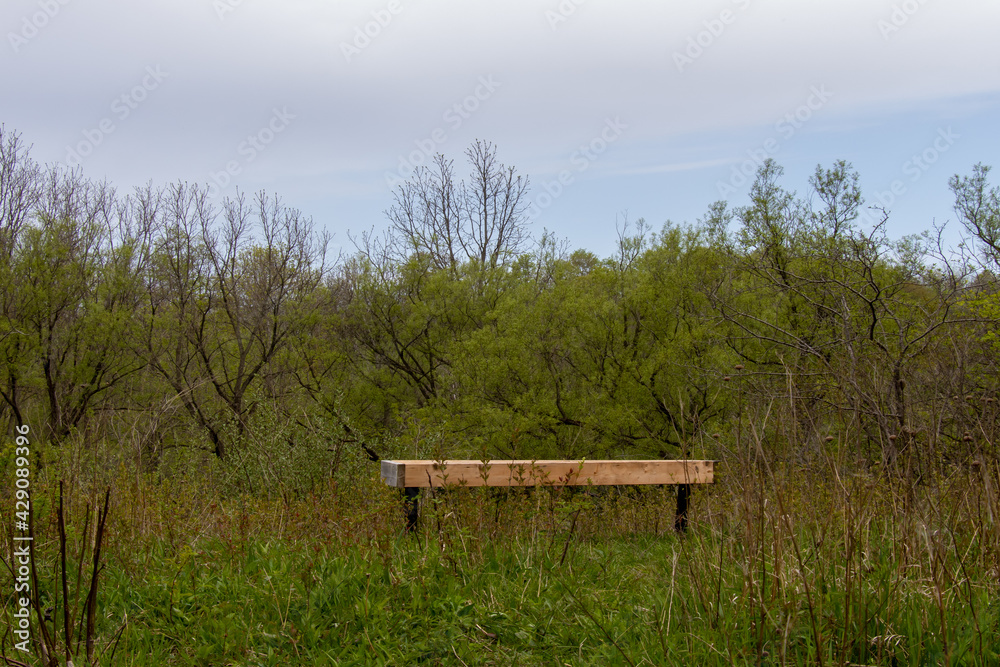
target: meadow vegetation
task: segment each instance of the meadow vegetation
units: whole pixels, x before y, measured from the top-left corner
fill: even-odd
[[[360,234],[351,252],[332,257],[327,236],[306,216],[267,193],[212,201],[202,186],[181,183],[120,194],[107,184],[33,163],[19,135],[0,130],[0,406],[2,479],[13,480],[15,427],[30,425],[35,582],[32,654],[14,652],[10,633],[0,636],[7,664],[198,665],[606,665],[992,665],[1000,662],[1000,461],[997,454],[1000,195],[984,165],[950,181],[966,243],[955,251],[942,246],[940,230],[893,240],[885,231],[890,212],[865,207],[858,176],[845,161],[816,169],[805,198],[783,189],[778,164],[762,164],[743,207],[717,203],[694,225],[621,224],[618,246],[604,258],[528,232],[524,216],[528,181],[497,160],[495,147],[478,141],[466,152],[471,176],[461,181],[443,156],[397,189],[384,234]],[[406,534],[402,497],[380,482],[377,458],[685,458],[717,459],[716,484],[695,489],[686,535],[673,532],[673,488],[442,489],[424,493],[418,531]],[[14,608],[13,490],[1,484],[4,629]]]

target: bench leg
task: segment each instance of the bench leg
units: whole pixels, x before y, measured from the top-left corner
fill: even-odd
[[[416,530],[419,517],[419,505],[418,501],[419,491],[419,487],[405,487],[404,491],[405,495],[405,503],[407,518],[406,531],[411,532]]]
[[[686,532],[688,523],[687,516],[688,509],[691,490],[690,485],[682,484],[677,487],[677,503],[675,519],[675,530],[682,533]]]

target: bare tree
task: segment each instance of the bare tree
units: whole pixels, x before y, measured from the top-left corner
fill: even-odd
[[[459,240],[467,256],[478,261],[482,266],[490,268],[506,265],[522,248],[527,239],[525,212],[527,204],[525,200],[529,184],[527,178],[517,175],[514,168],[499,163],[496,158],[496,148],[491,144],[477,140],[465,153],[472,167],[471,182],[463,185],[461,201],[467,217],[467,224],[459,226]]]
[[[9,261],[20,231],[34,212],[41,195],[41,172],[38,166],[29,156],[29,150],[24,144],[19,134],[6,131],[3,125],[0,125],[0,251],[5,259]]]
[[[410,253],[427,254],[435,269],[447,269],[454,272],[461,260],[460,229],[463,219],[463,212],[453,174],[453,162],[439,153],[434,159],[434,168],[421,167],[417,169],[413,179],[399,186],[394,194],[395,204],[386,214],[390,220],[392,229],[402,240],[403,246],[395,259],[401,261]]]
[[[454,274],[461,263],[473,260],[483,267],[492,269],[508,265],[524,247],[528,239],[526,218],[528,179],[516,173],[515,169],[499,163],[494,144],[477,140],[465,152],[471,168],[470,180],[455,183],[453,161],[439,154],[434,159],[433,168],[419,167],[412,179],[399,186],[394,194],[395,203],[386,213],[393,231],[400,238],[404,253],[427,254],[434,268],[450,270]]]

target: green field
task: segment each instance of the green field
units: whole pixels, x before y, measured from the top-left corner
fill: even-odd
[[[749,459],[722,466],[717,485],[696,489],[688,534],[673,533],[674,496],[670,488],[596,491],[451,489],[424,496],[420,530],[406,534],[400,494],[380,484],[375,464],[350,484],[320,487],[298,499],[220,497],[205,479],[184,478],[163,482],[114,477],[97,598],[94,665],[542,665],[663,664],[994,665],[1000,658],[1000,532],[989,516],[999,508],[980,471],[959,471],[925,486],[903,487],[869,475],[836,479],[835,469],[773,469]],[[51,483],[35,490],[41,606],[55,608],[48,630],[58,648],[65,638],[60,594],[57,492]],[[84,563],[83,593],[74,590],[87,496],[78,489],[66,493],[69,594],[81,607],[93,561]]]

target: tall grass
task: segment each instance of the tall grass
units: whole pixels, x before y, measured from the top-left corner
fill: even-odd
[[[997,526],[999,470],[995,459],[936,467],[917,481],[884,469],[852,465],[832,440],[817,457],[776,456],[749,427],[727,447],[709,442],[705,452],[722,458],[715,486],[696,488],[686,536],[673,532],[674,497],[672,488],[495,490],[451,488],[423,494],[417,533],[405,534],[402,496],[379,483],[377,465],[352,471],[352,480],[326,478],[295,494],[251,494],[218,483],[219,470],[198,469],[162,480],[123,465],[86,468],[86,456],[52,460],[35,484],[39,584],[59,619],[58,481],[65,478],[66,533],[82,540],[84,504],[94,505],[102,488],[112,489],[95,627],[97,664],[136,665],[440,664],[445,665],[664,665],[1000,665],[1000,531]],[[10,580],[4,582],[4,615],[12,609]],[[3,497],[5,527],[14,503]],[[4,559],[10,564],[8,527]]]

